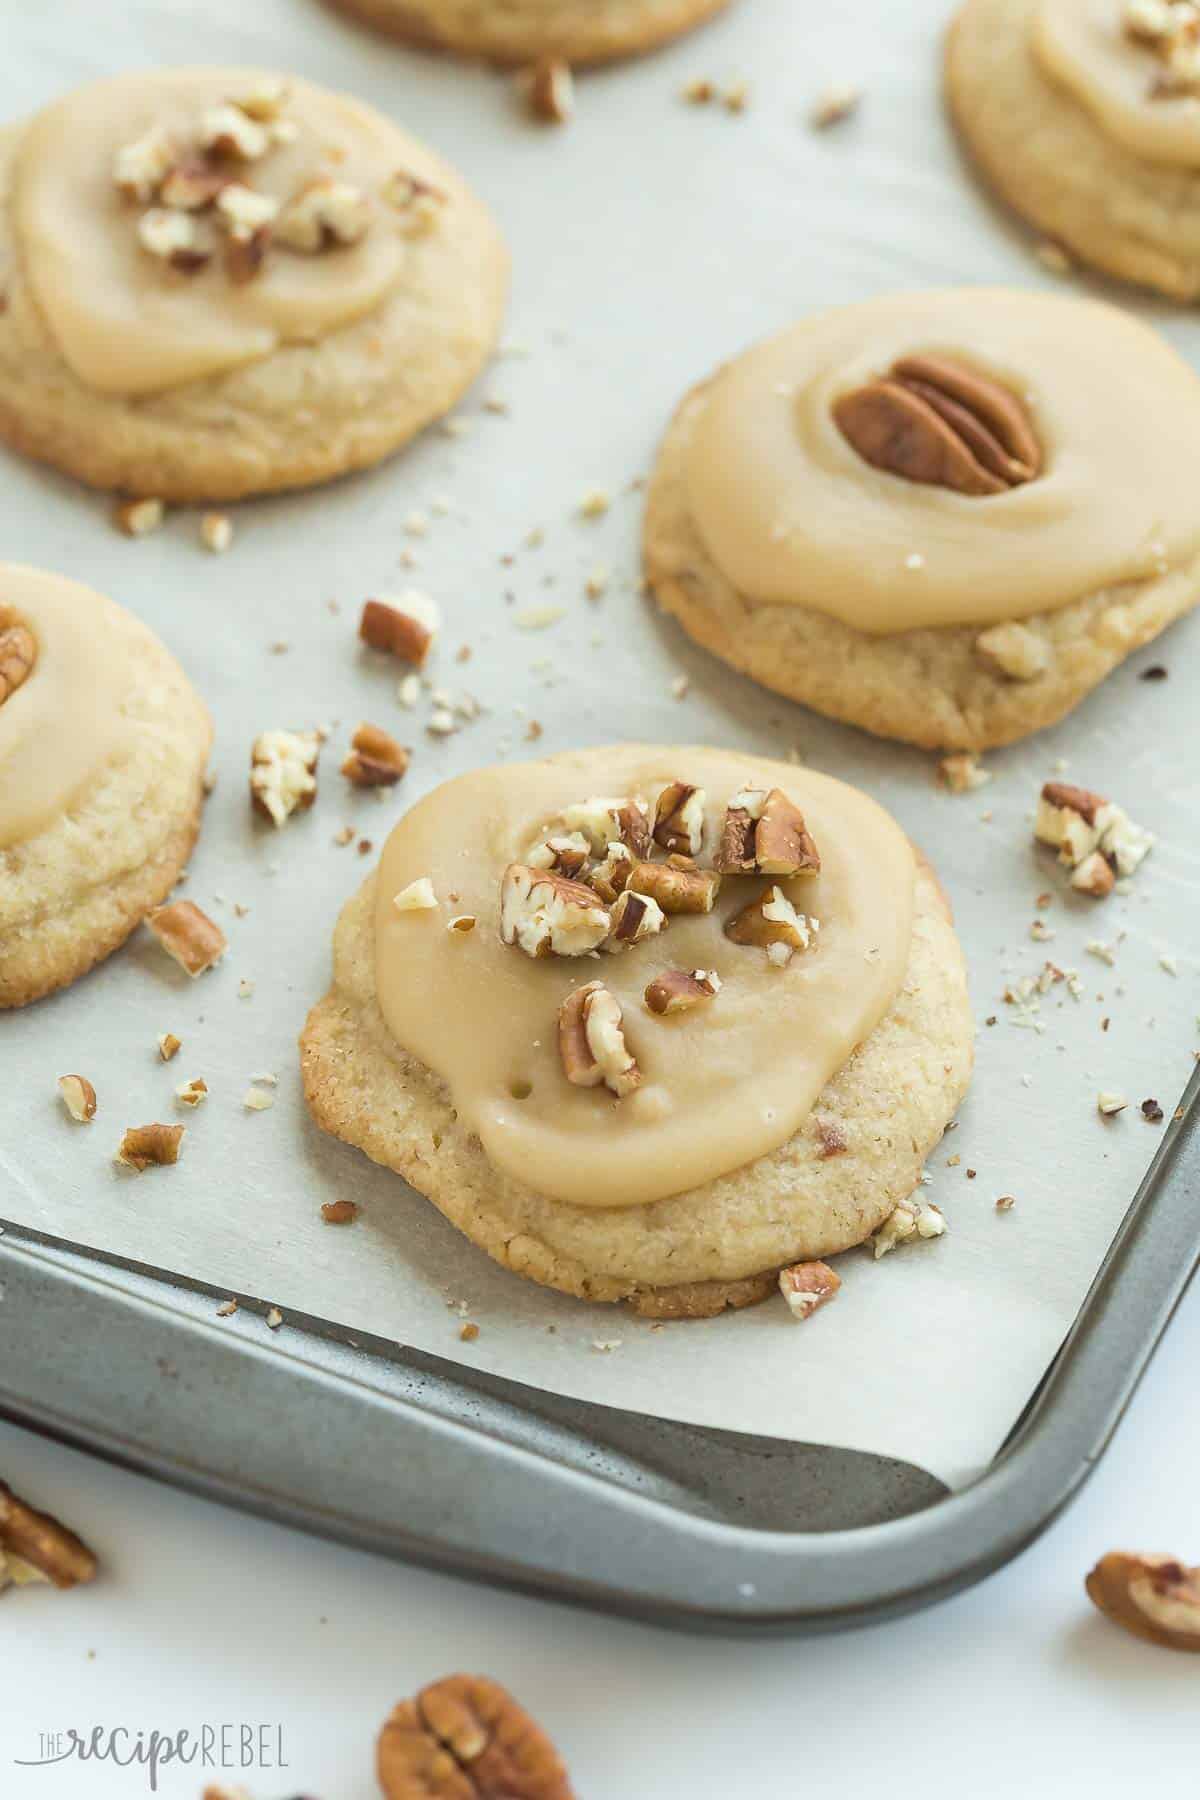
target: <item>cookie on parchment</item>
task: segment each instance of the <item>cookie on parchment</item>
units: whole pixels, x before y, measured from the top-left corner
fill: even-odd
[[[479,4],[479,0],[330,0],[331,4],[385,32],[415,44],[514,66],[552,55],[573,64],[598,63],[650,51],[707,20],[728,5],[730,0],[506,0],[501,4]]]
[[[1126,658],[1200,600],[1200,507],[1190,475],[1200,453],[1200,380],[1158,334],[1117,308],[1068,296],[980,288],[880,298],[816,315],[739,357],[686,397],[667,432],[650,485],[644,529],[645,572],[659,603],[705,648],[766,685],[839,720],[928,748],[978,750],[1015,740],[1059,720]]]
[[[948,34],[945,75],[948,109],[978,169],[1004,200],[1043,234],[1097,269],[1187,301],[1200,293],[1200,21],[1189,0],[967,0]]]
[[[628,1303],[648,1317],[707,1316],[757,1301],[774,1289],[781,1265],[831,1255],[865,1240],[910,1193],[969,1082],[973,1041],[963,962],[944,895],[895,823],[862,793],[814,772],[730,752],[621,746],[477,773],[442,785],[394,828],[377,871],[345,906],[335,934],[333,985],[310,1014],[301,1041],[304,1093],[316,1122],[406,1179],[479,1247],[511,1271],[587,1300]]]
[[[0,565],[0,1009],[22,1006],[74,981],[120,946],[149,910],[168,896],[187,862],[199,828],[211,728],[206,710],[174,658],[149,630],[115,602],[62,577],[15,565]]]
[[[0,435],[17,449],[96,486],[175,501],[224,500],[323,481],[381,460],[453,406],[482,367],[497,338],[507,287],[507,256],[492,219],[453,169],[390,121],[359,102],[300,80],[245,69],[137,71],[80,88],[0,137],[1,247],[6,303],[0,315]]]

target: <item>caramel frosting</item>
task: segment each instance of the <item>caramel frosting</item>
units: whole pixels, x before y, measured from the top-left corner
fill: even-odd
[[[114,617],[124,617],[114,603],[76,582],[27,567],[0,564],[0,633],[19,625],[33,637],[35,656],[29,675],[0,703],[0,851],[36,836],[65,812],[113,760],[132,750],[135,731],[122,712],[124,699],[136,682],[137,671],[128,633],[111,629]]]
[[[359,240],[313,256],[275,248],[252,280],[232,281],[220,254],[188,273],[149,253],[138,233],[147,206],[123,195],[113,179],[118,155],[150,133],[164,132],[187,153],[207,113],[276,79],[251,70],[197,68],[132,73],[86,85],[39,113],[26,128],[18,148],[12,204],[17,250],[32,291],[63,358],[78,377],[97,391],[135,396],[149,394],[238,368],[270,354],[281,344],[312,342],[376,309],[399,280],[407,252],[405,211],[385,198],[411,146],[384,118],[352,100],[289,77],[286,83],[286,136],[250,162],[228,166],[234,179],[285,208],[317,180],[335,178],[371,198],[370,227]],[[173,223],[199,215],[173,212]]]
[[[1200,512],[1193,475],[1200,452],[1200,380],[1153,331],[1114,307],[1077,298],[987,289],[963,289],[881,298],[820,314],[760,344],[724,368],[701,395],[687,458],[686,483],[692,521],[713,563],[748,601],[814,608],[870,635],[930,627],[986,625],[1050,610],[1115,583],[1161,575],[1200,546]],[[854,448],[835,417],[850,396],[917,358],[954,365],[1008,391],[1032,427],[1042,458],[1035,477],[993,493],[964,492],[876,467]]]
[[[746,1165],[785,1142],[800,1127],[826,1085],[887,1012],[903,983],[911,946],[915,865],[912,848],[894,821],[863,793],[821,774],[729,752],[621,746],[473,773],[438,788],[398,823],[384,848],[376,887],[376,980],[381,1012],[397,1044],[445,1080],[455,1107],[499,1172],[539,1192],[580,1207],[624,1207],[654,1202]],[[531,956],[499,935],[502,875],[561,827],[564,813],[594,796],[641,796],[653,807],[659,791],[678,779],[704,789],[703,839],[697,860],[707,869],[718,852],[727,803],[746,787],[779,788],[801,809],[820,853],[820,873],[774,881],[799,912],[820,923],[812,944],[781,967],[761,948],[729,940],[724,926],[771,883],[761,875],[726,876],[711,913],[669,916],[666,928],[618,953]],[[617,1101],[605,1086],[571,1086],[560,1058],[558,1019],[564,1000],[591,982],[600,982],[621,1008],[625,1043],[640,1072],[640,1086]],[[694,1008],[655,1012],[645,990],[673,969],[704,972],[715,995]]]
[[[1034,55],[1047,76],[1070,92],[1087,110],[1101,131],[1145,161],[1183,167],[1200,167],[1200,100],[1194,92],[1165,92],[1160,85],[1167,63],[1152,41],[1139,41],[1126,26],[1127,7],[1122,0],[1043,0],[1033,19],[1031,43]]]

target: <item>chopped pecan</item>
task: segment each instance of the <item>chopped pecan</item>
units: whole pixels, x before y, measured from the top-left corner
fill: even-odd
[[[1116,877],[1112,866],[1099,850],[1090,853],[1073,870],[1070,880],[1071,887],[1097,898],[1105,898],[1112,892],[1115,885]]]
[[[1008,622],[988,629],[975,639],[975,650],[984,660],[1010,679],[1016,681],[1030,681],[1044,673],[1050,664],[1051,650],[1046,641],[1025,625],[1015,622]]]
[[[119,502],[114,509],[113,520],[119,530],[133,538],[141,538],[150,535],[160,527],[165,516],[165,505],[161,499],[154,497],[146,497]]]
[[[210,261],[213,253],[212,247],[203,234],[201,225],[192,213],[163,207],[148,209],[140,218],[137,229],[139,243],[145,251],[183,273],[196,273]]]
[[[778,1278],[780,1290],[794,1318],[801,1322],[835,1297],[841,1286],[841,1277],[828,1265],[820,1260],[800,1263],[781,1269]]]
[[[37,648],[32,632],[23,624],[15,622],[5,625],[0,615],[0,706],[23,685],[31,673],[36,662]]]
[[[154,197],[161,182],[176,161],[177,151],[173,139],[162,127],[151,128],[140,138],[118,149],[114,158],[113,169],[113,182],[126,199],[144,204]]]
[[[196,1077],[176,1087],[175,1094],[178,1102],[193,1109],[199,1107],[206,1099],[209,1091],[206,1081],[200,1077]]]
[[[220,171],[202,157],[188,157],[174,164],[163,177],[160,187],[159,196],[163,206],[186,212],[201,211],[212,205],[229,181],[228,175]]]
[[[605,903],[611,905],[626,888],[635,865],[633,854],[626,844],[615,841],[609,843],[605,858],[592,869],[585,879]]]
[[[151,1166],[168,1166],[177,1164],[186,1127],[179,1125],[152,1123],[139,1127],[130,1127],[124,1132],[117,1154],[117,1161],[140,1172]]]
[[[611,909],[611,931],[604,948],[613,954],[629,948],[662,931],[666,924],[666,918],[658,904],[653,898],[627,888],[618,897]]]
[[[274,228],[274,240],[299,253],[315,254],[334,248],[354,245],[363,239],[370,227],[372,212],[370,199],[360,189],[330,177],[319,177],[311,182],[295,196],[281,212]]]
[[[675,854],[662,863],[638,862],[630,873],[626,886],[654,898],[666,914],[705,914],[711,912],[721,885],[722,875],[712,870],[701,870],[690,858]]]
[[[655,842],[670,852],[681,853],[693,858],[699,855],[703,840],[706,796],[704,790],[676,780],[663,788],[657,799],[653,832]]]
[[[1133,1634],[1167,1648],[1200,1652],[1200,1568],[1186,1566],[1168,1555],[1113,1552],[1104,1556],[1088,1575],[1085,1590],[1103,1615]]]
[[[525,75],[525,93],[529,108],[534,117],[547,123],[564,123],[570,119],[574,110],[574,82],[569,64],[560,58],[544,55]]]
[[[418,668],[424,667],[440,625],[439,609],[431,597],[415,590],[408,590],[394,599],[375,598],[365,601],[359,627],[359,637],[371,648],[387,652]]]
[[[567,807],[562,814],[562,821],[568,831],[579,830],[588,841],[594,856],[605,857],[612,842],[622,843],[639,859],[649,854],[652,838],[649,810],[645,802],[638,797],[594,798]]]
[[[1072,784],[1050,781],[1041,790],[1034,828],[1035,839],[1060,850],[1060,860],[1070,866],[1077,866],[1098,847],[1110,814],[1110,804],[1105,797]]]
[[[942,486],[973,497],[1001,494],[1031,480],[1041,471],[1041,450],[1023,405],[1006,386],[956,360],[939,356],[911,355],[897,360],[888,374],[842,396],[833,407],[835,421],[850,444],[867,463],[912,482]]]
[[[352,1223],[356,1220],[359,1210],[357,1203],[344,1199],[323,1203],[320,1209],[323,1222],[333,1225],[343,1225]]]
[[[649,983],[644,992],[645,1005],[653,1014],[664,1016],[690,1010],[714,998],[723,984],[715,971],[670,969],[665,971]]]
[[[589,862],[589,844],[580,832],[551,836],[528,853],[527,866],[539,869],[549,869],[573,879],[579,876]],[[589,885],[596,885],[589,880]]]
[[[377,1776],[385,1800],[575,1800],[567,1773],[550,1739],[507,1691],[485,1677],[453,1675],[433,1684],[395,1707],[381,1730],[377,1748]]]
[[[600,981],[595,981],[573,991],[562,1003],[559,1013],[559,1044],[561,1061],[568,1081],[574,1085],[586,1087],[605,1085],[620,1100],[640,1086],[641,1073],[625,1042],[620,1005]]]
[[[224,932],[197,906],[189,900],[180,900],[153,910],[147,915],[146,924],[162,946],[188,975],[194,978],[214,967],[228,948]]]
[[[290,88],[287,82],[279,78],[265,77],[244,93],[236,97],[233,104],[248,117],[260,123],[271,124],[279,119],[290,97]]]
[[[316,732],[297,733],[283,730],[261,732],[252,745],[249,783],[252,807],[280,829],[296,812],[312,808],[317,792],[317,768],[320,750],[320,738]]]
[[[431,879],[427,876],[415,879],[393,897],[392,906],[398,913],[435,910],[439,904]]]
[[[242,285],[256,278],[264,267],[271,240],[269,227],[264,225],[248,231],[234,231],[230,236],[225,249],[225,272],[235,285]]]
[[[68,1074],[58,1078],[59,1091],[70,1117],[77,1122],[90,1122],[95,1116],[97,1109],[97,1098],[94,1086],[86,1077],[76,1074]]]
[[[500,934],[503,943],[516,946],[532,957],[552,955],[582,955],[599,947],[609,935],[612,920],[609,911],[599,904],[597,895],[585,885],[554,873],[515,863],[506,868],[501,884]]]
[[[3,1577],[5,1560],[12,1557],[62,1590],[93,1580],[97,1568],[95,1556],[80,1539],[53,1517],[29,1507],[0,1479],[0,1588],[4,1585]]]
[[[778,967],[787,966],[796,950],[808,950],[819,927],[817,921],[797,911],[780,887],[774,885],[765,889],[751,902],[726,923],[725,935],[736,943],[757,946],[765,949],[769,960]]]
[[[766,874],[790,876],[819,873],[821,865],[818,849],[806,826],[803,814],[780,788],[767,791],[747,789],[735,794],[728,804],[714,867],[723,874]]]
[[[866,1240],[876,1260],[890,1253],[901,1243],[914,1238],[928,1240],[944,1235],[947,1228],[944,1216],[937,1206],[912,1198],[897,1205],[874,1234]]]
[[[341,766],[341,773],[354,785],[360,787],[377,787],[394,785],[405,775],[409,764],[410,752],[381,728],[365,722],[359,725],[351,741],[351,752]]]
[[[202,147],[216,155],[239,161],[255,161],[264,156],[272,146],[271,134],[239,104],[225,103],[207,110],[202,117],[199,136]]]

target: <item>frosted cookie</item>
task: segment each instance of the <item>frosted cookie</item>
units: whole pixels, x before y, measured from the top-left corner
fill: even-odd
[[[178,664],[154,635],[124,609],[75,581],[15,565],[0,565],[0,1009],[23,1005],[77,979],[116,948],[177,882],[197,835],[211,731],[207,713]]]
[[[1,251],[6,305],[0,315],[0,435],[20,450],[93,484],[169,500],[228,499],[321,481],[379,461],[452,406],[484,363],[498,333],[507,283],[507,257],[490,217],[454,170],[376,111],[305,82],[243,70],[195,68],[132,73],[84,86],[0,137]]]
[[[652,50],[720,12],[730,0],[504,0],[499,4],[480,4],[480,0],[331,0],[332,4],[386,32],[413,43],[505,64],[522,64],[548,55],[576,64],[597,63]]]
[[[1086,263],[1185,300],[1200,295],[1200,12],[1186,0],[968,0],[952,28],[947,46],[946,89],[949,106],[962,138],[984,176],[1016,211]]]
[[[894,821],[862,793],[808,770],[724,751],[616,746],[475,773],[439,787],[395,827],[376,872],[344,909],[335,934],[333,987],[310,1014],[301,1042],[304,1092],[316,1122],[403,1176],[478,1246],[510,1270],[589,1301],[627,1301],[647,1315],[704,1316],[764,1298],[787,1263],[834,1254],[866,1239],[911,1192],[968,1083],[973,1043],[963,964],[944,896]]]
[[[660,604],[713,653],[777,691],[877,734],[932,748],[980,749],[1018,739],[1061,718],[1127,656],[1192,607],[1200,596],[1200,509],[1191,475],[1200,451],[1200,379],[1157,334],[1117,309],[1065,296],[966,288],[879,299],[817,315],[743,354],[686,398],[667,432],[649,490],[645,527],[646,573]]]

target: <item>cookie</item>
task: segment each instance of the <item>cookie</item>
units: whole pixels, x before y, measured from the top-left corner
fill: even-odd
[[[1200,510],[1188,474],[1200,449],[1200,379],[1156,333],[1116,308],[1067,296],[966,288],[880,299],[820,314],[747,352],[685,398],[666,435],[648,493],[644,533],[645,573],[661,607],[715,655],[776,691],[876,734],[935,749],[984,750],[1025,736],[1062,718],[1126,658],[1200,599]]]
[[[479,0],[330,0],[336,7],[391,35],[422,46],[481,58],[503,65],[519,65],[546,56],[559,57],[573,64],[599,63],[652,50],[718,14],[730,0],[507,0],[501,5],[479,4]]]
[[[304,1094],[317,1123],[405,1178],[472,1241],[509,1270],[586,1300],[629,1303],[648,1317],[706,1316],[764,1298],[788,1262],[825,1257],[864,1241],[909,1194],[968,1085],[973,1044],[963,962],[944,896],[895,823],[863,794],[821,774],[728,751],[618,746],[464,776],[437,789],[394,828],[377,871],[345,907],[335,932],[333,986],[310,1014],[301,1041]]]
[[[388,120],[360,103],[302,81],[243,70],[193,69],[131,73],[79,89],[0,137],[1,248],[6,304],[0,316],[0,438],[90,484],[173,501],[227,500],[324,481],[379,461],[453,406],[480,370],[498,335],[507,286],[507,256],[492,220],[455,171]]]
[[[16,565],[0,565],[0,1009],[21,1006],[72,982],[119,947],[147,912],[168,895],[186,864],[198,831],[211,730],[207,712],[174,658],[147,628],[116,603],[71,580]]]
[[[1097,269],[1187,301],[1200,293],[1200,60],[1196,55],[1194,8],[1167,0],[1105,0],[967,0],[950,31],[946,59],[946,96],[957,130],[980,172],[1007,203],[1046,236]]]

